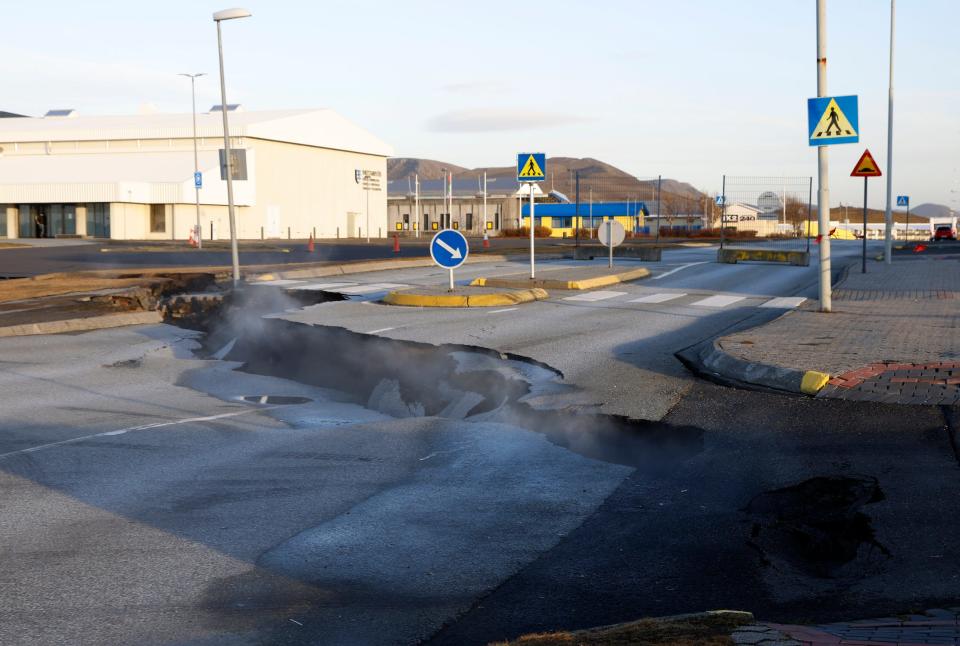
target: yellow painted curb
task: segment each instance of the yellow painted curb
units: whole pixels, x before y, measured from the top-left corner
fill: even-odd
[[[481,286],[523,289],[535,284],[536,288],[570,290],[584,290],[597,288],[644,278],[650,275],[650,271],[645,268],[638,268],[626,272],[604,275],[593,278],[571,281],[552,279],[539,279],[483,278],[477,278],[470,282],[471,286]]]
[[[399,291],[391,292],[383,299],[384,303],[392,305],[419,307],[444,307],[453,308],[509,306],[546,299],[549,295],[544,289],[534,288],[513,292],[504,292],[485,294],[464,295],[460,294],[419,294]]]
[[[803,376],[801,383],[801,390],[804,394],[813,395],[817,394],[830,380],[830,375],[816,371],[806,371]]]

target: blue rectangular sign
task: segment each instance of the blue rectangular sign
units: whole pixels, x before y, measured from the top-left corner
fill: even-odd
[[[195,187],[199,189],[200,188],[202,188],[202,173],[198,171],[194,173]]]
[[[902,196],[897,196],[897,207],[909,207],[909,196],[900,195]]]
[[[819,146],[859,142],[858,97],[855,95],[843,96],[823,97],[808,99],[808,137],[810,146]]]
[[[517,181],[522,182],[535,182],[544,181],[546,177],[546,170],[545,153],[519,153],[517,156]]]

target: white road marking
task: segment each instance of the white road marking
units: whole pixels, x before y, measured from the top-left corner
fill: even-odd
[[[606,291],[600,290],[563,298],[562,300],[570,301],[591,302],[603,300],[618,297],[626,294],[626,292],[610,291]]]
[[[688,263],[669,271],[659,275],[652,277],[651,280],[658,280],[666,277],[690,267],[705,264],[706,264],[710,261],[702,261],[698,262]]]
[[[198,422],[212,421],[272,409],[276,406],[256,409],[245,408],[241,410],[209,416],[179,419],[165,422],[160,422],[98,433],[40,445],[28,448],[0,454],[0,460],[17,455],[35,452],[46,449],[75,443],[100,437],[121,435],[131,431],[145,430]]]
[[[397,329],[394,327],[387,327],[379,329],[370,331],[368,334],[376,334]]]
[[[722,308],[745,299],[747,297],[740,296],[714,295],[699,301],[692,303],[693,306],[716,308]]]
[[[338,283],[317,283],[304,285],[300,285],[295,288],[298,290],[303,290],[320,291],[331,290],[337,288],[356,285],[358,283],[346,282],[340,282]]]
[[[491,311],[487,312],[489,313],[503,313],[508,312],[515,311],[520,308],[513,307],[511,308],[500,309]]]
[[[256,282],[252,284],[259,285],[283,286],[290,285],[299,284],[305,282],[301,280],[281,279],[274,279],[276,280],[262,281]]]
[[[804,303],[807,299],[803,297],[778,297],[770,300],[759,306],[763,308],[792,309],[798,307]]]
[[[680,298],[686,296],[686,293],[658,293],[631,300],[632,303],[661,303]]]
[[[357,295],[390,290],[408,286],[404,284],[382,283],[378,283],[376,284],[371,284],[361,285],[335,290],[339,293]]]

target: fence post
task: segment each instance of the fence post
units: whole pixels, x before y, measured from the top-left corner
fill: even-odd
[[[265,227],[261,226],[261,239],[262,241],[265,239],[264,234],[264,228]]]
[[[291,229],[288,225],[288,240],[292,239],[291,238]]]

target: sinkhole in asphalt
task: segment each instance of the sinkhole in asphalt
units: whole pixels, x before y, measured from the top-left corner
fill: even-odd
[[[886,499],[876,479],[871,477],[822,476],[809,479],[794,485],[764,492],[754,497],[743,510],[748,517],[750,526],[748,543],[759,551],[768,565],[778,559],[816,577],[827,578],[861,577],[882,567],[890,552],[876,540],[870,517],[861,510],[866,506]]]
[[[597,413],[593,407],[564,402],[577,389],[562,383],[561,373],[532,359],[473,346],[424,344],[356,333],[342,328],[310,325],[265,316],[296,306],[287,295],[260,289],[253,294],[226,299],[219,308],[207,310],[202,317],[194,317],[187,326],[207,332],[202,344],[208,357],[240,362],[244,372],[277,377],[343,392],[363,406],[397,418],[432,416],[458,420],[502,423],[537,432],[556,445],[591,458],[635,467],[666,468],[703,450],[703,429]]]

